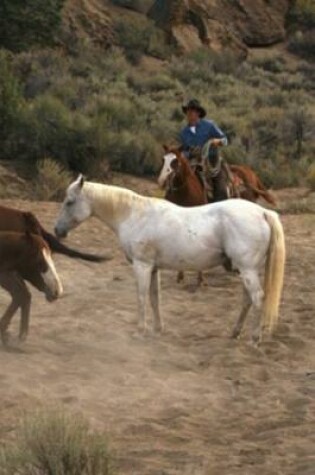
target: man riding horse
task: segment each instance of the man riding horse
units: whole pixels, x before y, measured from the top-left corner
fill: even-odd
[[[192,99],[187,104],[182,107],[182,109],[187,118],[187,124],[180,133],[181,150],[189,161],[203,185],[207,194],[213,187],[212,178],[222,171],[222,176],[227,186],[222,188],[226,190],[233,185],[233,177],[228,165],[219,154],[218,149],[221,146],[226,146],[228,142],[225,134],[213,121],[206,119],[206,111],[196,99]],[[230,197],[228,191],[226,192],[219,192],[215,198],[216,202]]]

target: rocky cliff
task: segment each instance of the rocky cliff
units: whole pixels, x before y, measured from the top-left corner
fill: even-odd
[[[255,46],[268,46],[284,40],[286,36],[285,19],[293,0],[152,0],[152,5],[148,12],[148,16],[161,28],[167,32],[170,40],[185,52],[196,49],[203,45],[207,45],[214,50],[231,49],[242,56],[246,56],[248,47]],[[87,37],[93,41],[105,46],[115,43],[113,23],[122,15],[133,14],[132,9],[137,9],[138,2],[120,2],[107,0],[67,0],[64,7],[63,24],[64,38],[68,45],[71,38],[82,37]],[[127,9],[122,7],[128,5]]]
[[[185,51],[189,51],[206,44],[214,50],[231,49],[245,55],[248,47],[255,46],[268,46],[284,40],[286,35],[285,28],[285,20],[292,1],[286,0],[156,0],[150,10],[149,15],[156,23],[160,27],[167,31],[174,42]]]

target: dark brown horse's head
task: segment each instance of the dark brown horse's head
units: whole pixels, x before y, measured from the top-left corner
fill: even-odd
[[[15,262],[7,264],[12,266],[12,270],[16,270],[21,276],[21,277],[29,282],[40,291],[44,293],[48,301],[52,301],[58,298],[62,293],[62,285],[59,277],[56,271],[49,247],[45,241],[38,235],[32,234],[28,230],[25,234],[15,233],[1,233],[0,238],[0,242],[3,234],[11,235],[13,239],[11,248],[15,251],[16,258]],[[10,252],[6,258],[10,259]]]

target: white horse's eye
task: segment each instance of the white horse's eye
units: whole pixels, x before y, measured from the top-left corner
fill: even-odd
[[[73,206],[72,205],[76,202],[74,200],[70,200],[65,203],[67,207]]]

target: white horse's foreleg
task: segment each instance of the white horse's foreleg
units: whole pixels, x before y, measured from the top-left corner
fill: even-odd
[[[251,298],[245,286],[243,286],[243,300],[241,312],[237,321],[233,329],[231,337],[235,339],[238,338],[242,330],[244,323],[249,311],[252,304]]]
[[[259,343],[261,336],[261,309],[264,297],[264,293],[259,278],[258,271],[254,270],[246,270],[241,272],[241,277],[243,281],[244,285],[248,292],[253,305],[255,309],[254,315],[253,316],[252,339],[254,343]]]
[[[150,299],[153,312],[154,322],[153,324],[154,332],[158,333],[163,331],[163,322],[161,318],[159,305],[160,283],[160,277],[158,269],[154,269],[152,273],[150,289]]]
[[[139,261],[133,261],[133,267],[136,278],[137,283],[138,295],[138,303],[139,319],[138,323],[139,331],[145,333],[147,328],[146,327],[146,310],[149,290],[151,286],[151,282],[152,274],[153,267],[146,263]]]

